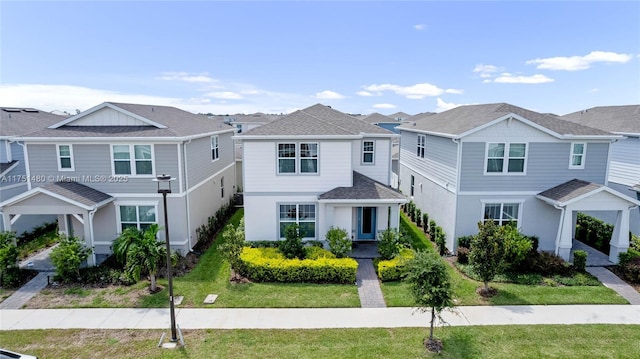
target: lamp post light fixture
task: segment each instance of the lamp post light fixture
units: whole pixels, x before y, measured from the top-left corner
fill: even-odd
[[[171,181],[176,180],[169,175],[163,174],[157,176],[153,181],[157,182],[157,192],[163,195],[165,231],[166,257],[167,265],[167,274],[169,294],[171,329],[171,342],[177,342],[177,335],[175,317],[174,297],[173,293],[172,272],[171,254],[169,232],[167,198],[167,194],[171,192]]]

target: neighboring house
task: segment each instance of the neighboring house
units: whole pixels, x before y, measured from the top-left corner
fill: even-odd
[[[400,132],[395,128],[401,124],[401,122],[389,116],[387,116],[377,113],[372,113],[372,114],[360,117],[359,118],[365,121],[383,128],[384,128],[397,134]],[[392,173],[393,173],[391,185],[394,188],[398,188],[399,183],[398,179],[399,167],[399,139],[395,139],[392,143]]]
[[[628,105],[626,106],[610,106],[596,107],[572,113],[561,117],[562,119],[625,136],[626,137],[611,144],[608,174],[608,186],[624,194],[634,196],[640,200],[640,105]],[[631,211],[630,222],[630,230],[636,234],[640,235],[640,207],[638,209]],[[610,214],[599,212],[593,214],[613,224],[616,218]]]
[[[229,203],[234,193],[235,183],[233,140],[234,128],[224,123],[171,107],[106,102],[76,115],[15,138],[24,148],[28,191],[3,201],[0,205],[6,227],[10,227],[14,218],[28,214],[57,214],[60,232],[84,238],[86,245],[95,250],[88,264],[93,264],[110,254],[112,241],[127,227],[146,228],[154,222],[164,228],[164,208],[155,177],[165,174],[172,176],[171,193],[167,195],[170,242],[173,248],[184,254],[193,248],[197,241],[196,229],[205,223],[222,205]],[[160,237],[164,239],[164,231],[160,231]]]
[[[622,136],[563,120],[554,115],[542,114],[504,103],[462,106],[441,113],[429,115],[420,120],[398,127],[401,133],[400,176],[400,189],[445,230],[447,248],[455,250],[457,237],[476,234],[478,222],[492,220],[499,224],[514,224],[525,234],[538,236],[540,250],[553,251],[567,260],[570,256],[577,212],[598,209],[612,211],[616,217],[616,228],[611,243],[610,261],[616,262],[618,254],[628,248],[629,211],[640,204],[638,200],[606,187],[607,170],[610,142],[622,139]]]
[[[290,114],[270,123],[243,133],[237,137],[243,141],[243,170],[245,221],[245,233],[247,241],[278,240],[284,237],[285,227],[296,222],[303,229],[305,240],[324,240],[326,233],[331,226],[345,229],[353,240],[376,240],[378,231],[399,227],[399,205],[407,201],[404,196],[390,187],[391,175],[391,143],[398,135],[321,104],[317,104]]]
[[[25,135],[31,132],[36,131],[63,120],[67,117],[53,114],[30,108],[0,107],[0,203],[28,190],[29,188],[27,179],[26,162],[24,154],[24,143],[18,140],[14,140],[15,137]],[[43,223],[55,221],[56,216],[48,215],[31,215],[15,218],[10,228],[19,235],[25,231],[29,231],[34,227]],[[0,231],[5,229],[4,221],[0,222]]]
[[[400,111],[390,115],[388,116],[397,121],[403,121],[408,119],[408,118],[412,116],[404,112]]]

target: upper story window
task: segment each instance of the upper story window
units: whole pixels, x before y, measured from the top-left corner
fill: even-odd
[[[374,162],[374,141],[363,141],[362,156],[362,163],[367,164],[373,164]]]
[[[224,177],[221,177],[220,182],[221,198],[224,198]]]
[[[410,196],[412,197],[414,196],[415,184],[415,177],[412,175],[411,174],[410,181]]]
[[[584,168],[584,164],[586,151],[586,143],[572,143],[571,148],[570,163],[569,168],[574,169],[580,169]]]
[[[215,136],[211,136],[211,161],[216,161],[219,157],[219,138],[216,134]]]
[[[486,157],[486,173],[525,173],[526,157],[526,143],[488,143]]]
[[[277,152],[278,170],[278,174],[293,174],[297,173],[310,174],[318,173],[318,161],[319,157],[318,148],[318,143],[279,143]]]
[[[426,137],[425,135],[418,135],[417,138],[417,155],[419,158],[423,158],[425,157]]]
[[[153,175],[153,162],[152,145],[112,145],[113,173],[116,175]]]
[[[493,220],[495,224],[500,225],[512,225],[516,227],[518,226],[520,203],[484,203],[484,214],[483,218],[484,222],[489,220]]]
[[[73,153],[71,145],[57,145],[58,165],[58,171],[73,171],[74,169]]]
[[[119,208],[120,230],[123,231],[129,227],[133,227],[143,231],[147,229],[151,224],[156,223],[156,207],[152,205],[121,205]]]

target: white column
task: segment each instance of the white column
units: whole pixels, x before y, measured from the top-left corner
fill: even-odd
[[[629,247],[629,219],[630,211],[628,208],[623,210],[617,211],[617,218],[612,236],[610,243],[610,249],[609,260],[614,263],[618,263],[618,257],[620,253],[626,252]]]
[[[572,226],[573,222],[573,212],[570,208],[566,208],[561,219],[562,223],[560,236],[560,240],[557,246],[556,253],[558,255],[567,261],[570,259],[570,254],[572,246],[572,239],[573,230]]]
[[[3,223],[3,230],[8,232],[12,230],[11,222],[10,217],[12,216],[8,213],[2,213]],[[15,242],[17,242],[14,238],[14,245],[18,244]]]
[[[84,211],[81,215],[82,215],[84,223],[83,224],[83,229],[85,246],[91,249],[92,252],[87,259],[87,266],[95,266],[95,259],[94,248],[92,248],[91,237],[91,230],[89,220],[89,216],[88,211]]]

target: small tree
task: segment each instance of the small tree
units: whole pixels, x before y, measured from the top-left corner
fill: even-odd
[[[352,249],[352,242],[348,235],[347,231],[344,229],[331,226],[327,232],[325,236],[330,248],[331,252],[336,255],[337,258],[342,258],[346,256]]]
[[[10,282],[14,279],[16,279],[19,271],[18,262],[18,258],[19,254],[17,249],[15,232],[9,231],[0,232],[0,285],[5,286],[5,281]]]
[[[77,279],[80,274],[80,268],[82,264],[88,257],[92,251],[90,248],[85,247],[81,240],[76,237],[61,236],[59,245],[51,251],[50,257],[55,268],[57,276],[64,282],[71,282]]]
[[[415,301],[420,307],[421,312],[431,310],[430,331],[427,346],[430,350],[435,349],[439,351],[441,345],[434,340],[433,334],[436,317],[442,321],[441,314],[442,310],[453,307],[453,291],[448,271],[445,263],[436,255],[432,252],[421,251],[407,264],[408,268],[408,273],[404,280],[409,283],[410,289]]]
[[[397,229],[393,228],[388,228],[378,234],[378,246],[377,244],[378,251],[381,257],[386,260],[390,260],[399,254],[402,245],[400,241],[400,235]]]
[[[425,234],[428,233],[429,227],[429,217],[428,213],[424,213],[423,212],[422,217],[423,230]]]
[[[491,220],[485,223],[479,222],[478,225],[479,231],[478,235],[474,236],[471,242],[471,246],[469,256],[469,260],[472,267],[476,273],[480,277],[484,284],[483,292],[489,295],[489,288],[488,284],[495,276],[499,272],[503,262],[504,244],[500,227]]]
[[[291,259],[295,258],[304,259],[306,254],[304,248],[302,241],[303,234],[299,225],[295,223],[294,224],[288,225],[285,229],[285,240],[280,243],[279,248],[280,250],[286,258]]]
[[[227,225],[222,235],[223,241],[218,244],[218,249],[222,257],[229,262],[231,271],[231,280],[236,280],[241,264],[240,255],[241,255],[245,240],[244,223],[244,219],[243,217],[235,228],[232,224]]]

